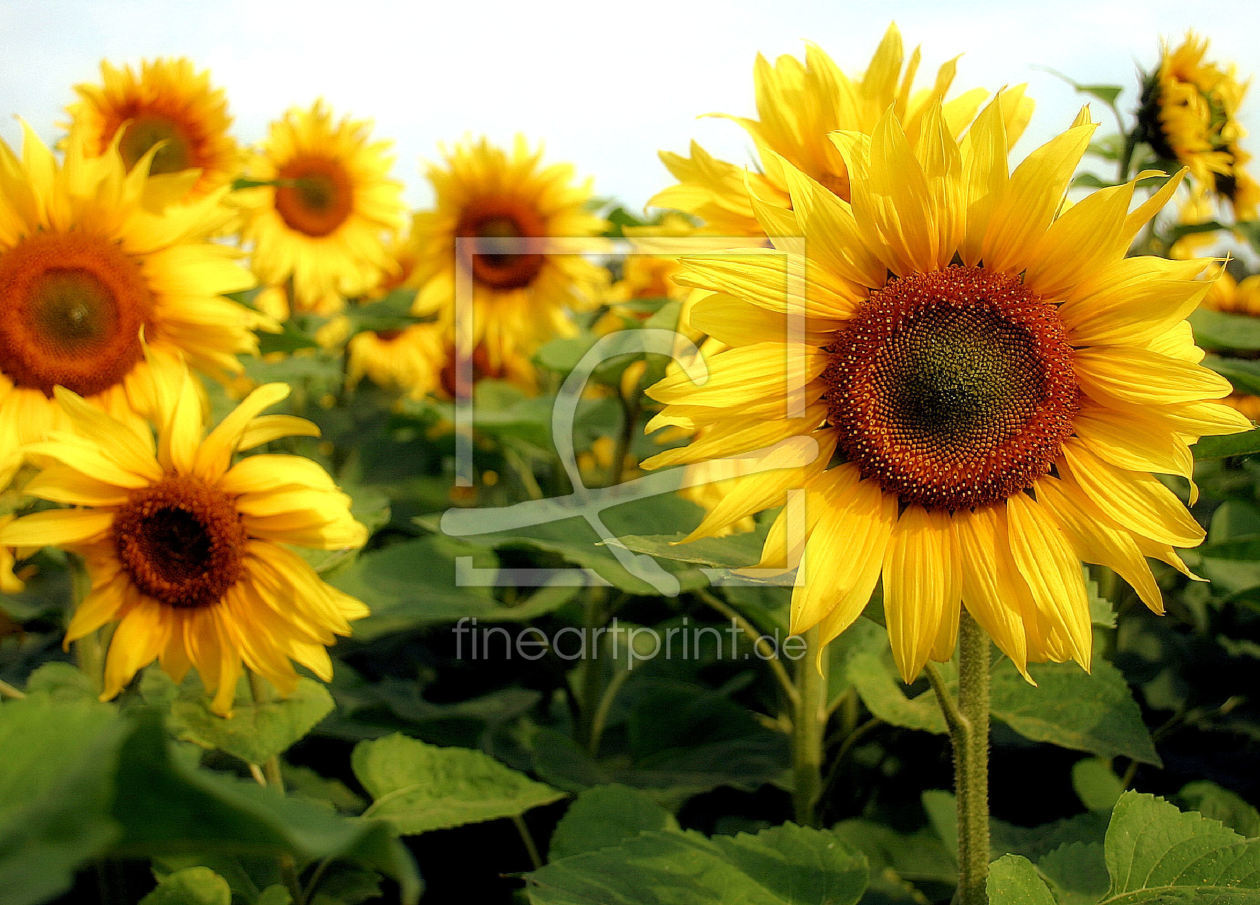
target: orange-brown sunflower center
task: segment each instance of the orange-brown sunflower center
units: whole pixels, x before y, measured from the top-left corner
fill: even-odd
[[[873,294],[827,348],[832,358],[824,374],[829,421],[839,435],[840,450],[868,476],[904,503],[951,511],[993,504],[1027,488],[1051,466],[1071,428],[1079,403],[1071,351],[1057,309],[1025,288],[1017,276],[956,265],[945,270],[895,279]]]
[[[118,383],[142,358],[140,332],[154,308],[151,294],[138,262],[113,243],[99,236],[79,232],[34,234],[0,255],[0,369],[15,385],[37,389],[51,396],[53,387],[60,384],[82,395],[96,394]]]
[[[275,194],[275,207],[278,214],[291,229],[315,237],[327,236],[340,227],[353,212],[354,196],[352,181],[344,166],[338,161],[320,157],[304,156],[295,158],[280,168],[277,179],[281,183]]]
[[[245,533],[241,520],[230,496],[192,476],[172,475],[151,486],[133,492],[115,516],[112,537],[119,560],[137,588],[160,603],[177,608],[200,608],[216,603],[241,576]]]
[[[510,199],[491,199],[471,203],[466,206],[456,229],[456,236],[487,240],[463,258],[475,281],[496,290],[510,290],[530,286],[543,267],[542,240],[546,232],[543,217],[529,205]],[[496,248],[493,240],[512,240],[509,248]]]
[[[152,148],[162,142],[153,158],[150,173],[155,175],[179,172],[194,165],[192,143],[178,122],[162,114],[148,113],[133,118],[125,127],[119,143],[119,150],[128,171]]]

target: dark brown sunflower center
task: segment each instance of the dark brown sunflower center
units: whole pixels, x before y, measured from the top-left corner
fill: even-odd
[[[60,384],[82,395],[96,394],[120,382],[142,357],[140,333],[152,310],[153,300],[138,263],[115,244],[94,235],[75,232],[34,234],[0,255],[0,369],[15,385],[37,389],[51,396],[53,387]]]
[[[353,210],[354,197],[351,178],[339,161],[316,157],[298,157],[282,167],[278,174],[279,185],[275,194],[275,207],[278,214],[291,229],[316,237],[328,236],[344,223]]]
[[[839,446],[847,458],[905,504],[919,504],[931,509],[958,510],[993,504],[1027,488],[1050,467],[1078,409],[1078,391],[1069,346],[1056,308],[1027,290],[1017,276],[958,266],[896,279],[873,294],[827,348],[832,358],[824,374],[829,420],[839,434]]]
[[[155,153],[150,171],[154,175],[178,172],[193,166],[191,144],[178,124],[165,116],[150,114],[136,117],[125,127],[119,143],[119,150],[126,166],[130,170],[153,146],[163,143]]]
[[[527,205],[506,199],[494,199],[468,204],[457,226],[456,236],[489,240],[524,240],[507,249],[496,247],[493,241],[482,243],[462,257],[477,282],[496,290],[508,290],[527,287],[534,281],[544,264],[541,239],[545,234],[545,225],[541,216]]]
[[[201,608],[216,603],[241,576],[245,534],[239,515],[227,494],[191,476],[172,475],[154,485],[135,491],[115,515],[112,538],[121,564],[137,588],[162,604],[179,608]]]

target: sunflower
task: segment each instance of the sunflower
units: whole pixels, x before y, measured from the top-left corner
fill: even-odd
[[[70,141],[61,165],[28,128],[21,161],[0,141],[0,421],[13,425],[19,442],[40,439],[47,430],[65,422],[52,396],[54,386],[63,385],[121,418],[148,411],[153,401],[141,341],[158,351],[177,350],[197,369],[218,376],[242,370],[236,355],[258,350],[254,329],[269,323],[255,312],[222,296],[254,285],[234,249],[209,241],[231,215],[221,202],[225,188],[187,204],[160,206],[165,194],[148,176],[149,156],[128,171],[117,151],[90,158],[78,141]]]
[[[211,86],[209,71],[197,71],[189,60],[180,58],[143,61],[138,74],[129,65],[120,69],[101,61],[102,85],[80,84],[74,88],[81,100],[66,109],[71,117],[70,129],[91,156],[103,155],[116,144],[129,170],[156,146],[150,166],[151,175],[184,174],[186,198],[200,198],[231,182],[238,175],[243,156],[229,131],[232,122],[223,90]]]
[[[318,434],[314,424],[289,416],[259,414],[288,395],[288,385],[270,383],[257,389],[207,435],[195,382],[182,366],[153,359],[160,429],[155,443],[152,431],[113,419],[63,387],[55,390],[71,427],[27,448],[29,458],[41,469],[26,486],[27,494],[78,508],[44,511],[18,519],[0,530],[0,543],[21,546],[58,545],[84,557],[92,586],[67,628],[66,645],[116,620],[106,662],[103,700],[115,697],[139,670],[156,659],[176,682],[194,665],[212,696],[212,710],[229,715],[243,665],[268,679],[285,695],[296,689],[295,660],[327,682],[333,668],[325,648],[368,611],[361,603],[325,584],[305,561],[284,545],[293,544],[321,549],[355,548],[366,542],[366,530],[349,513],[349,500],[320,466],[299,456],[260,454],[233,461],[234,454],[284,436]]]
[[[1244,168],[1251,156],[1238,145],[1245,134],[1237,115],[1247,84],[1238,82],[1234,65],[1225,69],[1205,59],[1209,43],[1191,31],[1175,50],[1163,45],[1159,69],[1144,78],[1139,112],[1137,138],[1148,143],[1159,157],[1187,166],[1193,179],[1193,198],[1209,194],[1229,201],[1239,219],[1255,219],[1260,187]]]
[[[1205,532],[1152,471],[1189,477],[1193,463],[1188,445],[1200,436],[1244,430],[1248,421],[1215,400],[1230,393],[1229,382],[1203,367],[1185,319],[1209,288],[1195,278],[1207,262],[1123,257],[1135,233],[1166,202],[1181,180],[1175,177],[1130,213],[1136,181],[1097,192],[1064,210],[1065,191],[1094,130],[1087,113],[1008,174],[1006,132],[1000,96],[986,107],[960,142],[936,101],[922,113],[917,150],[894,111],[887,112],[869,136],[848,132],[835,136],[850,176],[851,202],[782,160],[792,209],[755,204],[765,234],[806,238],[780,241],[784,249],[687,259],[678,281],[714,292],[695,306],[694,322],[729,347],[708,359],[708,380],[698,387],[683,374],[669,375],[648,392],[667,406],[655,422],[703,429],[700,441],[653,457],[652,467],[749,453],[775,444],[779,467],[742,481],[691,535],[701,538],[746,515],[781,503],[789,488],[806,490],[806,537],[791,606],[791,629],[797,633],[817,625],[827,642],[857,619],[882,576],[884,615],[902,679],[912,681],[928,660],[951,657],[963,605],[1025,676],[1028,661],[1072,659],[1089,668],[1092,633],[1081,560],[1111,567],[1158,613],[1163,605],[1146,556],[1186,569],[1173,547],[1195,546]],[[785,566],[787,515],[779,514],[766,541],[762,566]],[[803,277],[804,293],[784,296],[785,278]]]
[[[308,110],[293,108],[280,120],[272,123],[262,150],[253,156],[246,172],[250,179],[270,183],[238,192],[244,212],[243,238],[253,244],[252,264],[261,283],[278,286],[292,280],[292,304],[296,310],[311,310],[334,296],[355,297],[372,289],[395,267],[384,243],[400,227],[405,209],[401,196],[401,184],[388,177],[393,163],[389,142],[369,140],[370,123],[344,118],[337,123],[321,99]]]
[[[351,388],[366,377],[379,386],[403,393],[410,398],[418,399],[441,389],[448,356],[443,328],[436,324],[422,323],[395,330],[361,332],[351,337],[347,345],[346,385]]]
[[[455,284],[459,267],[472,278],[472,344],[479,347],[489,373],[504,371],[514,358],[530,355],[545,340],[574,332],[567,311],[591,308],[606,280],[606,271],[578,255],[549,253],[551,239],[597,236],[606,228],[605,220],[585,210],[591,196],[589,182],[576,185],[571,164],[542,165],[541,151],[530,151],[523,137],[518,136],[510,153],[491,145],[484,139],[467,141],[444,153],[445,165],[430,165],[427,175],[435,191],[435,209],[417,214],[412,225],[417,264],[410,283],[419,289],[415,310],[419,314],[436,312],[453,334],[456,311]],[[457,238],[522,240],[526,250],[520,253],[470,253],[465,249],[457,259]]]
[[[759,54],[753,71],[758,119],[730,117],[748,132],[758,152],[760,164],[758,172],[715,158],[693,141],[690,157],[663,151],[660,158],[679,183],[657,194],[648,205],[683,210],[704,220],[709,232],[732,236],[761,235],[764,230],[753,208],[752,196],[786,208],[789,187],[779,161],[786,161],[847,201],[850,197],[848,168],[843,157],[827,136],[835,130],[869,132],[891,106],[913,145],[922,133],[925,112],[932,103],[941,103],[950,134],[958,136],[988,96],[984,89],[973,89],[945,102],[957,66],[953,59],[939,68],[931,89],[911,92],[921,55],[917,48],[907,62],[899,30],[891,24],[863,76],[851,79],[818,46],[807,45],[804,62],[784,54],[772,64]],[[1018,87],[1005,93],[1006,136],[1013,145],[1031,117],[1031,104]]]

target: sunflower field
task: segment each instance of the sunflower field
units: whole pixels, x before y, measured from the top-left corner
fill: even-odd
[[[434,203],[409,211],[388,136],[322,100],[279,112],[260,143],[242,143],[214,75],[184,57],[101,63],[98,82],[78,85],[51,146],[27,124],[0,156],[0,905],[337,905],[462,902],[543,905],[1135,905],[1260,902],[1260,428],[1260,196],[1239,118],[1248,78],[1194,33],[1158,39],[1131,85],[1075,84],[1082,110],[1029,154],[1014,149],[1037,113],[1025,85],[960,85],[952,61],[929,73],[891,25],[877,47],[754,60],[755,118],[730,117],[750,156],[728,161],[698,145],[660,157],[672,178],[641,212],[595,195],[573,166],[547,158],[537,136],[453,138],[424,169]]]

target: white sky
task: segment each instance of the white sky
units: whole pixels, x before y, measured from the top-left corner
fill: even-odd
[[[14,146],[21,136],[13,115],[24,117],[47,141],[56,137],[75,83],[99,81],[99,60],[133,64],[157,56],[188,56],[227,92],[238,139],[255,142],[286,108],[326,97],[336,113],[375,120],[375,136],[396,142],[395,177],[405,182],[412,206],[429,201],[419,161],[437,157],[439,145],[473,131],[506,142],[517,130],[545,143],[548,160],[568,160],[595,180],[595,190],[637,209],[670,178],[655,156],[658,149],[684,150],[692,137],[727,159],[746,160],[747,140],[734,123],[695,119],[704,112],[754,113],[751,70],[756,53],[801,55],[805,39],[819,44],[850,73],[863,70],[889,21],[897,21],[908,47],[923,46],[922,79],[953,55],[962,54],[955,89],[1027,82],[1038,109],[1018,156],[1066,126],[1084,99],[1040,67],[1052,67],[1080,81],[1124,84],[1123,108],[1136,104],[1135,65],[1154,66],[1161,35],[1177,42],[1191,25],[1210,38],[1213,58],[1236,61],[1243,76],[1260,69],[1260,4],[1232,4],[1194,20],[1202,4],[1149,0],[1142,3],[1072,0],[1023,5],[1012,2],[856,2],[636,0],[623,4],[563,1],[392,3],[375,0],[280,2],[225,0],[0,0],[0,136]],[[1242,118],[1252,136],[1243,147],[1260,153],[1260,99],[1248,96]]]

